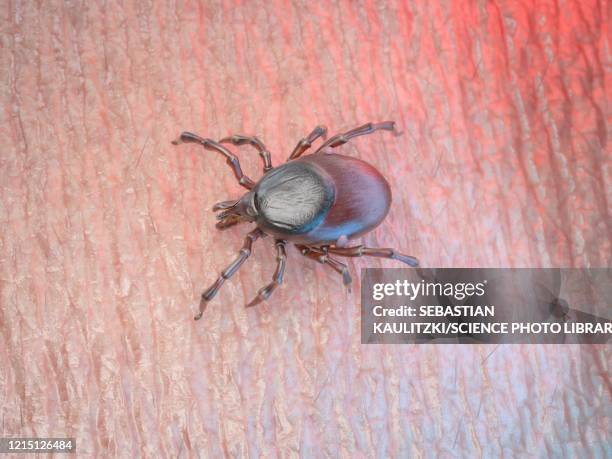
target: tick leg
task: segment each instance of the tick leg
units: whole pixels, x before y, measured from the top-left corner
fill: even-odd
[[[201,145],[206,149],[219,152],[224,156],[232,169],[240,185],[250,190],[255,184],[250,178],[243,174],[238,158],[222,145],[217,142],[207,138],[203,138],[195,134],[188,132],[183,132],[178,139],[172,142],[174,145],[178,145],[182,143],[197,143]]]
[[[256,229],[248,233],[244,241],[243,247],[241,249],[237,258],[220,274],[215,283],[202,294],[199,309],[199,313],[193,318],[198,321],[202,316],[208,302],[212,300],[223,284],[228,279],[236,272],[247,259],[250,256],[253,242],[260,238],[264,234],[258,227]]]
[[[271,169],[272,169],[271,159],[271,155],[261,140],[254,136],[247,136],[238,134],[230,136],[224,138],[219,141],[221,143],[231,143],[236,146],[243,145],[247,144],[252,146],[257,149],[263,161],[264,168],[263,169],[264,173]]]
[[[358,136],[370,134],[378,130],[382,130],[395,131],[395,123],[392,121],[386,121],[378,123],[368,123],[348,131],[344,133],[338,134],[330,138],[321,145],[315,152],[316,154],[325,148],[333,148],[345,144],[351,139]]]
[[[310,258],[322,264],[327,264],[334,270],[343,276],[343,283],[350,292],[350,287],[352,280],[347,266],[335,259],[329,256],[325,249],[316,248],[300,245],[296,246],[306,258]]]
[[[327,129],[325,126],[319,125],[306,137],[301,139],[296,146],[287,161],[298,158],[300,156],[313,145],[311,144],[320,137],[325,137],[327,133]]]
[[[277,255],[276,253],[277,266],[274,273],[272,282],[259,290],[256,298],[246,305],[248,308],[256,305],[269,298],[272,293],[282,282],[285,269],[286,259],[286,251],[285,249],[286,241],[278,239],[275,242]]]
[[[344,248],[332,247],[327,248],[327,252],[346,257],[354,257],[369,256],[393,259],[404,263],[413,267],[418,267],[418,260],[411,256],[404,255],[390,248],[370,248],[360,245],[361,246],[348,247]]]

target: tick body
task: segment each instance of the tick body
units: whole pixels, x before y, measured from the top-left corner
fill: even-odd
[[[257,225],[267,233],[277,238],[301,244],[335,243],[343,236],[350,239],[366,233],[380,224],[387,214],[391,203],[391,193],[388,183],[380,173],[369,164],[355,158],[334,154],[316,154],[292,161],[276,168],[266,174],[248,195],[248,199],[253,201]]]
[[[217,228],[222,229],[243,222],[254,222],[256,226],[247,236],[237,258],[220,275],[215,283],[203,293],[196,320],[202,316],[207,304],[216,294],[224,282],[234,274],[251,254],[253,242],[267,234],[274,237],[277,256],[277,265],[271,283],[260,289],[256,298],[247,305],[252,306],[268,298],[274,289],[282,283],[286,259],[286,243],[294,243],[303,255],[326,265],[342,275],[345,286],[350,286],[351,280],[347,266],[334,257],[374,256],[395,259],[411,266],[418,266],[417,260],[389,248],[369,248],[361,245],[349,247],[347,242],[372,230],[385,219],[391,204],[391,190],[384,176],[370,164],[355,158],[334,153],[334,148],[345,143],[354,137],[382,130],[394,131],[394,122],[370,123],[327,139],[313,154],[302,156],[317,139],[326,135],[326,128],[319,126],[297,144],[286,163],[273,169],[269,153],[261,141],[255,137],[236,135],[222,139],[218,142],[185,132],[174,143],[193,142],[224,155],[240,184],[248,190],[240,199],[220,202],[213,207],[214,212],[219,210]],[[243,174],[237,157],[222,145],[224,142],[238,145],[249,144],[258,150],[264,164],[264,176],[256,183]]]

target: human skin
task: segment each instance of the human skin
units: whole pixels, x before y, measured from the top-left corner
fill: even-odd
[[[349,261],[355,288],[347,294],[340,276],[289,247],[284,283],[265,304],[244,308],[275,271],[272,238],[256,241],[251,257],[209,305],[202,321],[193,321],[201,293],[236,256],[250,225],[216,231],[212,205],[244,193],[222,157],[193,145],[170,145],[183,129],[217,140],[232,133],[257,134],[271,150],[274,165],[282,164],[297,142],[320,123],[334,134],[370,121],[395,120],[403,136],[381,132],[355,139],[337,150],[372,163],[386,176],[394,196],[389,216],[378,229],[362,238],[367,246],[396,248],[430,267],[610,267],[611,251],[609,123],[610,51],[607,1],[457,2],[289,2],[280,0],[213,3],[135,2],[4,2],[0,25],[0,119],[0,412],[2,436],[76,436],[78,455],[108,457],[482,457],[602,457],[610,452],[610,347],[587,345],[364,345],[360,344],[359,269],[366,267],[398,267],[397,262],[368,258]],[[253,149],[232,147],[253,180],[261,175],[261,160]]]

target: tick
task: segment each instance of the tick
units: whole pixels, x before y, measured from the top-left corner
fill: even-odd
[[[276,268],[270,283],[259,290],[257,295],[246,307],[253,306],[267,299],[282,282],[285,268],[287,243],[293,243],[303,255],[328,266],[342,276],[344,285],[350,288],[351,278],[347,266],[335,257],[371,256],[394,259],[414,267],[418,266],[418,261],[413,257],[402,254],[391,248],[372,248],[361,245],[348,246],[348,241],[372,230],[385,219],[391,204],[391,192],[388,182],[377,169],[362,160],[334,153],[333,149],[355,137],[370,134],[378,130],[395,131],[393,122],[368,123],[325,140],[313,154],[304,155],[318,138],[326,139],[327,129],[319,125],[306,137],[300,140],[285,163],[276,167],[272,166],[270,153],[262,142],[255,136],[233,135],[216,141],[185,131],[172,144],[195,143],[224,156],[240,184],[248,190],[240,199],[218,202],[211,210],[218,212],[216,228],[224,229],[242,222],[254,222],[256,226],[246,237],[237,257],[219,276],[213,285],[202,294],[198,313],[194,320],[200,319],[208,303],[217,293],[225,281],[237,271],[251,254],[253,243],[268,234],[274,237],[276,252]],[[230,143],[236,146],[248,144],[257,150],[262,159],[264,176],[256,183],[243,173],[238,158],[222,144]]]

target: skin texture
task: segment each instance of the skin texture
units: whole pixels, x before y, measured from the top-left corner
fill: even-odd
[[[223,158],[196,145],[174,148],[169,142],[186,129],[217,140],[234,133],[254,134],[265,141],[275,166],[287,158],[298,141],[322,123],[335,133],[372,120],[395,119],[403,136],[374,135],[357,138],[336,150],[376,165],[393,190],[393,204],[383,225],[363,239],[367,246],[397,248],[418,257],[423,266],[610,267],[611,249],[609,132],[610,51],[607,1],[339,2],[316,4],[275,0],[219,3],[129,2],[6,2],[1,14],[0,153],[0,426],[3,435],[75,436],[82,457],[481,457],[602,457],[610,453],[610,348],[605,346],[421,345],[392,346],[359,344],[359,268],[400,265],[392,261],[360,257],[348,262],[354,277],[353,294],[346,293],[340,275],[288,248],[284,283],[267,302],[246,310],[243,305],[272,278],[276,256],[271,238],[256,240],[250,257],[209,306],[205,320],[192,321],[201,292],[236,257],[250,225],[216,231],[212,205],[244,193]],[[261,158],[253,147],[226,145],[240,155],[244,171],[255,180],[262,172]]]

